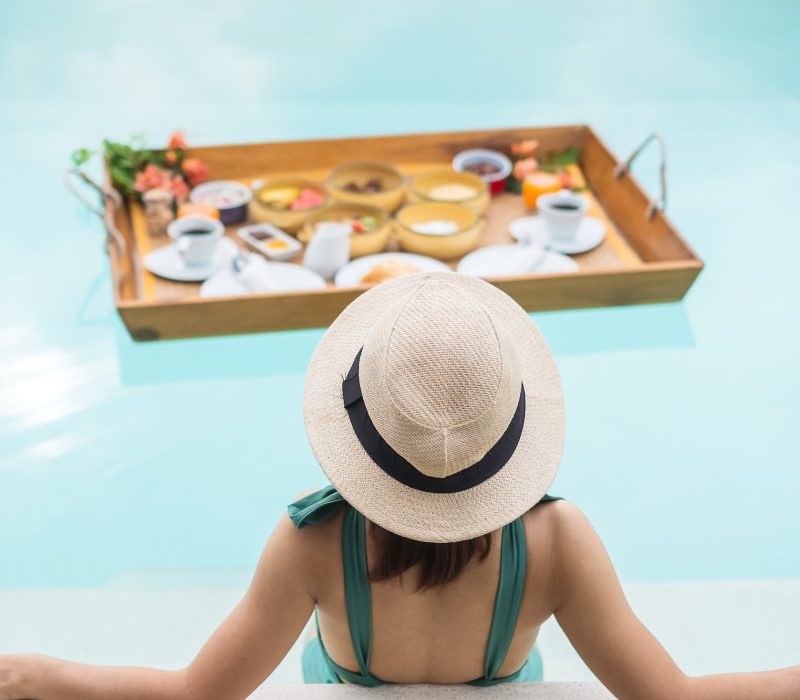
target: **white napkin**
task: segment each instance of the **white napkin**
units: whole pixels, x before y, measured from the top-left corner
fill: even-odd
[[[519,275],[531,272],[541,261],[545,253],[544,247],[534,244],[525,245],[521,244],[514,247],[514,250],[503,263],[502,268],[497,270],[495,274],[500,275]]]
[[[278,288],[275,278],[270,269],[270,264],[265,259],[258,255],[250,254],[245,262],[240,262],[240,271],[235,274],[240,282],[251,292],[263,292],[276,291]]]

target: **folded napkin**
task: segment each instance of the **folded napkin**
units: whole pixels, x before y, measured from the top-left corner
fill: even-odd
[[[519,275],[531,272],[541,261],[544,256],[545,252],[544,248],[535,244],[521,244],[515,246],[509,255],[503,262],[502,267],[494,274],[501,275]]]
[[[234,272],[238,280],[251,292],[263,292],[276,291],[278,287],[274,274],[270,271],[270,263],[260,256],[251,254],[243,261],[241,255],[238,259],[239,272]]]

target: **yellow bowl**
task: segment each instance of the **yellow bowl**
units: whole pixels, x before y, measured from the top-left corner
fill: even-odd
[[[485,221],[472,210],[460,204],[432,202],[410,204],[402,208],[398,213],[395,220],[395,234],[402,248],[407,251],[445,260],[462,256],[474,249],[477,245],[478,239],[485,226]],[[452,221],[459,227],[453,233],[445,234],[422,233],[412,228],[417,225],[439,220],[444,221]]]
[[[490,200],[490,196],[486,182],[480,177],[472,173],[456,171],[451,169],[442,169],[421,173],[412,178],[409,187],[409,201],[414,202],[423,202],[428,201],[453,203],[468,207],[478,215],[483,215],[488,207]],[[451,185],[457,185],[469,187],[474,190],[475,194],[462,199],[443,198],[436,193],[437,188]]]
[[[319,210],[329,202],[329,196],[325,187],[314,181],[302,178],[294,178],[290,177],[270,180],[258,184],[254,189],[254,194],[250,208],[251,217],[256,221],[270,223],[287,232],[293,233],[302,227],[308,217]],[[306,209],[284,209],[271,206],[262,199],[266,192],[279,188],[296,188],[300,189],[309,188],[318,192],[325,198],[320,205]]]
[[[340,165],[331,170],[325,184],[336,201],[357,203],[376,207],[392,212],[401,204],[406,195],[405,176],[391,164],[374,162],[354,162]],[[348,183],[353,182],[361,185],[374,178],[379,179],[383,185],[381,192],[368,193],[351,192],[345,188]]]
[[[297,235],[298,240],[304,243],[308,243],[314,235],[316,227],[319,223],[326,221],[340,221],[350,219],[356,216],[367,216],[374,217],[377,221],[377,226],[374,230],[363,233],[350,235],[350,257],[355,258],[382,252],[387,247],[392,231],[388,213],[376,207],[352,203],[334,203],[317,210],[309,216],[303,228]]]

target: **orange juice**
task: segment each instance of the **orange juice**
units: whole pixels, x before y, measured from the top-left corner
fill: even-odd
[[[531,209],[536,210],[536,200],[540,195],[557,192],[563,188],[562,179],[559,175],[538,170],[524,177],[522,185],[522,195],[525,202]]]

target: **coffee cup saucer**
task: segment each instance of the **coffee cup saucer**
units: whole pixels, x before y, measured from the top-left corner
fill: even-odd
[[[509,224],[509,229],[513,238],[519,242],[526,243],[535,243],[559,253],[573,255],[588,252],[601,244],[605,237],[605,224],[598,218],[591,216],[584,216],[578,226],[575,237],[568,241],[554,240],[547,231],[544,221],[540,215],[533,215],[512,220]]]
[[[173,281],[192,282],[201,282],[212,276],[216,271],[229,264],[239,247],[228,237],[220,239],[210,264],[204,265],[187,265],[178,251],[174,243],[163,246],[145,255],[143,259],[143,265],[147,270],[156,275]]]

